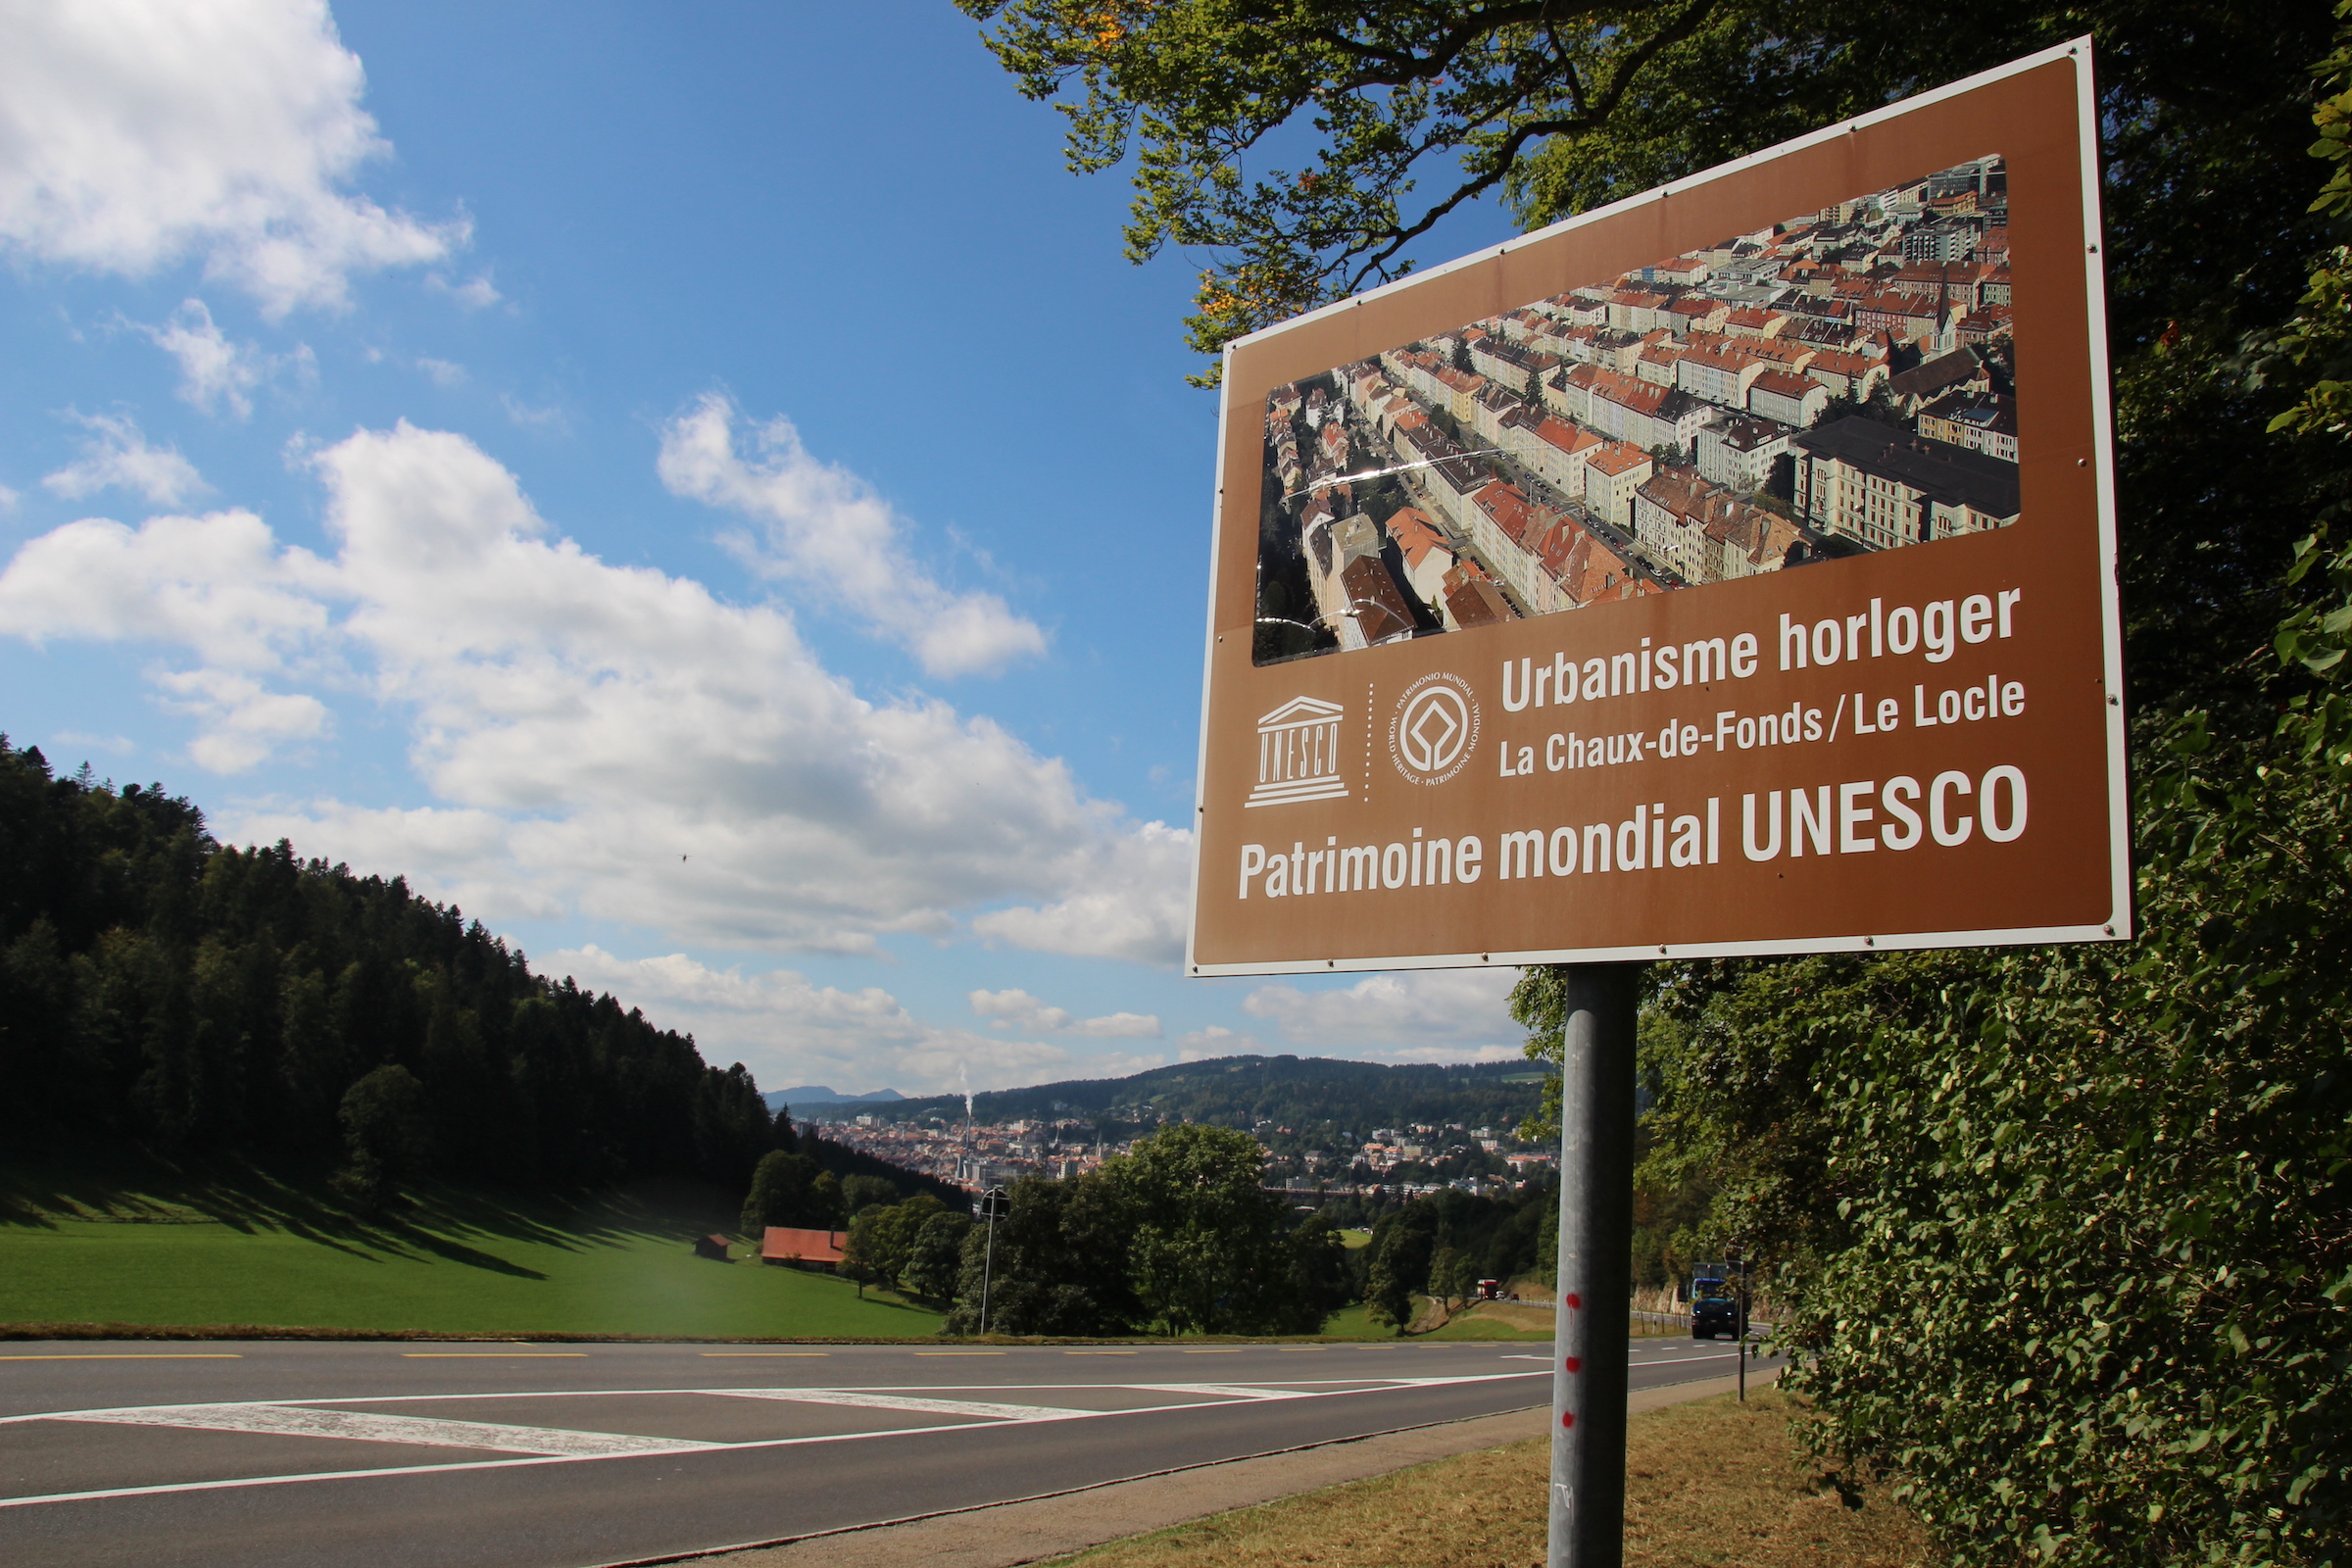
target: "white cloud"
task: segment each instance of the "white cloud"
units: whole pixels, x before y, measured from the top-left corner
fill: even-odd
[[[1179,1061],[1188,1063],[1236,1055],[1261,1054],[1261,1047],[1253,1036],[1237,1032],[1221,1025],[1210,1025],[1201,1030],[1189,1032],[1177,1040],[1177,1056]]]
[[[266,523],[250,511],[235,510],[195,516],[154,516],[136,530],[97,517],[69,523],[24,544],[0,577],[0,632],[39,642],[64,638],[159,642],[185,647],[207,666],[249,672],[273,671],[326,632],[330,616],[317,595],[333,581],[328,567],[305,551],[281,548]]]
[[[331,799],[302,803],[247,807],[236,814],[233,838],[246,843],[272,843],[283,837],[298,844],[305,852],[389,874],[405,873],[418,894],[456,906],[484,921],[560,920],[571,911],[564,899],[540,884],[533,869],[517,860],[511,842],[512,819],[489,810],[428,807],[402,808],[357,807]],[[216,816],[213,826],[221,832],[224,818]]]
[[[121,488],[138,492],[153,504],[173,505],[209,489],[192,464],[173,447],[150,447],[135,421],[126,416],[69,416],[94,433],[82,443],[83,460],[43,477],[43,485],[60,496],[75,500],[105,488]]]
[[[198,719],[203,729],[188,749],[191,760],[208,770],[222,773],[244,772],[269,759],[287,743],[317,738],[327,730],[327,709],[309,694],[269,691],[253,678],[223,670],[202,669],[159,672],[156,682],[179,700],[171,705]]]
[[[1458,1065],[1526,1060],[1523,1041],[1518,1044],[1490,1044],[1470,1046],[1450,1046],[1427,1044],[1363,1051],[1357,1054],[1364,1059],[1390,1064],[1420,1064]]]
[[[427,357],[416,361],[416,368],[424,372],[437,386],[448,389],[464,385],[467,379],[467,372],[463,366],[449,361]]]
[[[199,732],[188,748],[192,760],[214,772],[241,772],[259,764],[286,743],[317,738],[326,732],[326,709],[315,696],[266,689],[255,673],[277,670],[316,642],[328,625],[328,612],[314,595],[331,579],[324,565],[307,552],[280,549],[266,524],[251,512],[231,511],[200,516],[159,515],[135,530],[106,519],[76,520],[25,544],[0,578],[0,631],[40,642],[67,637],[173,643],[197,655],[200,668],[150,671],[171,707],[198,720]]]
[[[130,323],[178,362],[182,377],[177,395],[206,414],[224,411],[237,419],[248,417],[253,410],[248,393],[261,382],[269,366],[255,345],[234,343],[220,330],[203,300],[192,298],[184,300],[163,326]]]
[[[1156,1039],[1162,1032],[1157,1016],[1121,1012],[1086,1019],[1076,1018],[1064,1008],[1048,1006],[1023,989],[999,991],[973,990],[967,997],[974,1013],[991,1020],[991,1027],[1036,1033],[1066,1034],[1089,1038]]]
[[[73,730],[63,730],[55,733],[50,739],[55,748],[104,752],[119,756],[128,756],[137,750],[136,744],[128,737],[121,735],[104,735]]]
[[[1308,990],[1286,984],[1263,985],[1250,993],[1242,1004],[1247,1014],[1272,1023],[1288,1042],[1348,1050],[1348,1054],[1416,1060],[1499,1059],[1515,1055],[1526,1031],[1508,1016],[1507,999],[1520,974],[1517,968],[1404,971],[1372,975],[1342,989]],[[1464,1044],[1494,1047],[1495,1054],[1462,1056],[1457,1049]],[[1374,1044],[1403,1048],[1399,1051],[1377,1052],[1367,1049]]]
[[[500,302],[503,297],[490,280],[488,270],[462,283],[453,283],[442,273],[437,271],[427,275],[426,284],[432,291],[449,296],[467,309],[483,309]]]
[[[519,427],[559,435],[567,434],[569,430],[568,418],[559,406],[535,407],[524,403],[511,394],[502,394],[502,404],[511,421]]]
[[[958,1089],[966,1076],[975,1090],[1022,1085],[1073,1074],[1119,1075],[1161,1064],[1161,1057],[1093,1053],[1081,1056],[1058,1045],[931,1025],[913,1017],[893,994],[874,986],[853,991],[814,984],[796,971],[782,969],[747,975],[738,968],[715,970],[683,954],[630,960],[591,945],[533,960],[546,973],[572,976],[580,985],[608,991],[670,1027],[693,1032],[705,1055],[715,1060],[743,1059],[765,1081],[894,1087],[914,1094]]]
[[[0,514],[13,511],[21,498],[19,492],[0,484]]]
[[[0,633],[180,644],[202,665],[275,685],[354,684],[410,723],[412,765],[436,802],[405,809],[282,802],[217,819],[225,835],[263,842],[289,836],[307,851],[392,873],[483,911],[580,912],[713,947],[858,953],[892,933],[953,934],[979,908],[1000,940],[1173,961],[1189,837],[1160,823],[1132,823],[992,721],[917,695],[876,704],[822,667],[779,608],[727,606],[692,580],[602,562],[550,530],[506,469],[463,437],[402,425],[360,433],[307,458],[326,488],[331,560],[280,546],[251,513],[153,519],[138,530],[92,518],[26,544],[0,576]],[[197,710],[217,761],[304,738],[299,713],[177,672],[165,689]]]
[[[1100,839],[1072,858],[1067,895],[1043,906],[1021,906],[984,912],[971,921],[973,931],[987,941],[1031,950],[1165,964],[1180,963],[1186,923],[1193,838],[1189,832],[1153,820],[1115,838]]]
[[[339,40],[324,0],[79,0],[73,5],[22,0],[7,7],[7,48],[0,51],[0,246],[40,262],[136,276],[183,257],[202,257],[207,273],[247,290],[273,317],[300,305],[340,306],[353,272],[440,261],[468,238],[464,220],[434,225],[386,209],[348,188],[362,165],[390,151],[360,103],[365,84],[361,62]]]
[[[861,477],[809,456],[791,422],[780,416],[751,430],[756,456],[740,456],[735,447],[735,410],[728,399],[710,393],[663,427],[659,473],[672,493],[750,515],[763,525],[762,541],[744,550],[748,563],[765,575],[814,586],[819,603],[842,605],[913,653],[926,670],[939,676],[990,672],[1046,651],[1046,635],[1034,622],[1013,613],[995,593],[948,590],[909,549],[895,511]]]

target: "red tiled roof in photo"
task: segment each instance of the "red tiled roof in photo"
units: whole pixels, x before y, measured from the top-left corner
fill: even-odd
[[[1624,473],[1641,465],[1651,461],[1648,454],[1642,449],[1629,443],[1614,442],[1607,444],[1588,461],[1589,466],[1606,476],[1613,477]]]

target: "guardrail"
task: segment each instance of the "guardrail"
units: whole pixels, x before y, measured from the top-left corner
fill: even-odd
[[[1666,1327],[1687,1327],[1690,1321],[1690,1311],[1665,1312],[1629,1308],[1630,1318]],[[1556,1312],[1557,1302],[1544,1298],[1515,1297],[1504,1298],[1513,1304],[1534,1307],[1551,1306]],[[1749,1320],[1750,1331],[1768,1335],[1774,1326],[1774,1320],[1751,1313]]]

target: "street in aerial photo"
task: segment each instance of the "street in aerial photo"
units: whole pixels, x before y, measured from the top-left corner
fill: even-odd
[[[1235,6],[1227,0],[19,0],[0,9],[0,1568],[2343,1568],[2352,1529],[2352,1000],[2335,955],[2352,944],[2352,0],[2236,9],[2103,0],[1934,15],[1881,1]]]

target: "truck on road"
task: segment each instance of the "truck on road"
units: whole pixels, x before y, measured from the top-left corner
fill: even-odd
[[[1690,1291],[1690,1330],[1692,1339],[1712,1340],[1721,1335],[1738,1338],[1741,1330],[1740,1310],[1731,1271],[1721,1265],[1702,1264],[1694,1271]]]

